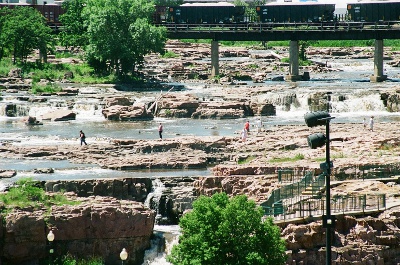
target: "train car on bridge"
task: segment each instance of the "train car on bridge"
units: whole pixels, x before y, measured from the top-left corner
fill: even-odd
[[[21,7],[33,8],[40,12],[46,20],[47,25],[54,29],[58,29],[61,25],[59,18],[60,15],[64,14],[64,10],[62,8],[59,4],[45,4],[41,5],[37,4],[21,3],[0,3],[0,8],[8,8],[12,9],[18,6]]]
[[[335,17],[334,13],[335,11],[335,4],[327,4],[315,2],[281,2],[279,3],[275,2],[273,3],[269,3],[265,5],[259,6],[256,7],[257,18],[259,23],[295,23],[328,22],[334,21]]]
[[[233,4],[225,2],[220,2],[218,3],[191,3],[183,4],[179,6],[172,6],[168,8],[167,13],[167,23],[188,24],[218,24],[239,23],[244,22],[245,6],[236,6]]]
[[[400,20],[400,1],[366,1],[362,2],[351,2],[347,4],[347,8],[348,20],[356,22],[361,22],[374,23],[387,22],[392,24]]]

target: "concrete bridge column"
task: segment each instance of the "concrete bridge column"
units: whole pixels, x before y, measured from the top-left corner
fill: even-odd
[[[384,75],[383,72],[383,40],[380,40],[376,39],[375,42],[374,61],[374,76],[373,74],[370,78],[370,81],[375,82],[381,82],[387,79],[387,75]]]
[[[212,40],[211,45],[211,77],[215,77],[215,76],[219,75],[219,45],[218,41]]]
[[[284,78],[288,81],[297,81],[302,80],[302,76],[300,75],[299,74],[299,46],[298,41],[292,41],[291,39],[290,43],[289,52],[289,61],[290,59],[289,66],[289,74]]]

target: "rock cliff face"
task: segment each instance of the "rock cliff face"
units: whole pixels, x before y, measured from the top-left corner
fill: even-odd
[[[143,204],[132,201],[119,200],[109,197],[97,197],[93,196],[88,198],[74,197],[80,203],[74,206],[52,206],[50,212],[45,209],[33,211],[32,209],[16,209],[4,217],[0,231],[0,242],[4,242],[0,246],[0,254],[4,263],[11,264],[32,264],[40,260],[49,258],[49,247],[46,237],[50,229],[56,235],[52,247],[54,251],[54,258],[59,258],[68,253],[77,258],[81,258],[91,256],[103,258],[106,264],[120,264],[119,252],[125,247],[129,254],[127,264],[139,264],[143,263],[144,250],[150,246],[150,239],[153,232],[155,216],[155,212],[144,207]]]
[[[54,192],[58,192],[62,190],[76,193],[79,197],[100,196],[109,196],[118,199],[126,199],[133,200],[137,202],[144,202],[147,196],[150,192],[152,188],[152,181],[148,178],[131,178],[127,179],[118,179],[86,180],[57,181],[48,181],[44,184],[47,191]]]
[[[400,260],[399,251],[400,234],[399,223],[400,208],[396,208],[387,211],[376,217],[357,218],[352,216],[338,216],[332,244],[332,264],[383,265],[394,265],[399,264]],[[296,264],[319,265],[325,263],[325,253],[326,239],[325,230],[322,226],[321,221],[300,225],[290,224],[283,228],[282,235],[286,241],[288,252],[288,260],[286,264],[294,265]]]

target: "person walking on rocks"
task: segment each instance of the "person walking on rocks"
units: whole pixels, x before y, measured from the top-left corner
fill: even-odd
[[[367,125],[366,118],[363,118],[363,126],[365,130],[367,127]]]
[[[82,146],[83,142],[86,146],[87,144],[85,140],[86,137],[82,130],[80,130],[80,140],[81,146]]]
[[[162,139],[162,135],[163,129],[162,123],[160,123],[158,129],[160,139]]]
[[[249,132],[250,128],[250,126],[249,121],[246,121],[245,126],[246,131],[247,129],[247,134]]]
[[[248,136],[248,130],[246,128],[246,126],[245,126],[242,131],[241,134],[241,136],[242,142],[246,142],[246,140]]]
[[[259,119],[258,117],[257,126],[257,132],[260,133],[262,129],[263,125],[262,124],[261,116]]]
[[[369,123],[369,129],[372,133],[373,132],[374,120],[374,116],[371,116]]]

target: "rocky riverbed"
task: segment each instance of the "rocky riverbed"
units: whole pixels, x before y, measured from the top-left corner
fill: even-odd
[[[162,140],[109,137],[90,142],[88,146],[80,146],[68,140],[61,140],[56,144],[21,145],[11,141],[2,141],[0,147],[0,157],[25,160],[67,160],[78,163],[96,164],[103,168],[122,171],[130,171],[149,170],[212,169],[210,176],[161,180],[168,189],[163,198],[164,216],[157,220],[169,224],[177,221],[199,195],[208,195],[222,191],[232,195],[245,194],[258,203],[264,202],[274,189],[282,186],[277,177],[278,169],[313,170],[318,174],[325,157],[325,148],[313,149],[308,148],[306,137],[311,134],[324,131],[324,127],[308,128],[305,124],[289,125],[266,125],[259,130],[252,123],[247,141],[242,141],[239,134],[242,124],[232,135],[220,136],[183,136],[175,135]],[[147,56],[143,73],[159,81],[184,81],[200,88],[195,91],[175,89],[157,100],[157,109],[148,110],[155,101],[154,97],[142,102],[132,100],[132,87],[102,87],[102,93],[87,93],[87,88],[71,85],[63,92],[57,95],[27,96],[12,102],[13,107],[24,102],[47,105],[54,98],[66,99],[70,106],[76,104],[78,96],[97,100],[105,119],[125,122],[152,119],[156,116],[170,119],[189,118],[194,122],[198,119],[232,119],[259,116],[275,116],[277,107],[295,105],[299,100],[293,92],[297,86],[292,83],[281,83],[265,85],[264,80],[280,80],[284,75],[288,65],[279,60],[287,55],[287,50],[283,48],[262,54],[250,54],[246,48],[221,48],[221,57],[244,57],[244,63],[221,61],[221,78],[208,80],[210,48],[206,44],[192,45],[171,41],[166,48],[180,56],[172,59],[162,59],[157,55]],[[332,181],[348,181],[335,183],[331,194],[359,194],[386,193],[388,210],[370,217],[341,216],[335,229],[334,258],[336,264],[397,264],[400,236],[398,232],[399,200],[399,186],[395,177],[392,181],[362,180],[366,169],[386,177],[391,177],[399,174],[398,157],[400,153],[398,134],[399,122],[393,119],[389,122],[376,119],[373,132],[364,127],[362,121],[342,123],[334,120],[330,123],[331,157],[333,164]],[[308,219],[291,224],[286,223],[280,224],[289,249],[288,264],[321,264],[324,260],[324,230],[319,219]],[[134,200],[142,204],[151,190],[151,184],[148,179],[139,182],[125,181],[75,184],[74,192],[83,197],[108,195],[116,198]],[[338,49],[309,49],[308,53],[321,62],[301,70],[309,73],[341,72],[329,63],[335,58],[364,59],[373,57],[373,50],[364,48]],[[382,85],[374,85],[388,112],[398,111],[400,87],[395,82]],[[20,80],[16,70],[16,77],[1,81],[6,93],[10,94],[16,89],[29,89],[29,80]],[[325,89],[310,94],[308,100],[310,109],[324,108]],[[77,118],[71,108],[66,111],[44,116],[53,121]],[[47,184],[48,191],[68,190],[68,185],[56,182]],[[3,237],[14,233],[11,220],[1,229]],[[395,66],[400,54],[386,50],[385,55]],[[14,170],[2,170],[1,177],[10,178],[19,173]],[[271,94],[283,92],[288,94],[278,100],[271,100]],[[115,200],[107,204],[108,198],[100,201],[105,208],[114,206]],[[51,173],[51,168],[38,168],[37,173]],[[153,211],[143,213],[153,220],[158,218]],[[104,210],[104,215],[116,215],[108,210]],[[146,236],[141,247],[149,244]],[[42,243],[44,234],[39,237]]]

